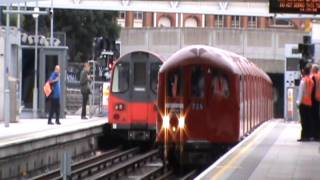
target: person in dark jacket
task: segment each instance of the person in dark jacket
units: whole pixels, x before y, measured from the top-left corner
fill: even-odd
[[[48,124],[51,125],[53,124],[51,120],[53,116],[54,113],[56,117],[56,124],[60,125],[61,124],[59,120],[60,112],[60,98],[61,94],[60,81],[60,66],[56,64],[54,72],[51,75],[49,79],[49,83],[51,84],[52,90],[51,94],[49,97],[49,99],[51,106],[49,111]]]
[[[90,83],[90,78],[89,74],[88,74],[90,70],[90,66],[89,63],[85,63],[84,66],[84,67],[80,75],[80,88],[82,96],[82,108],[81,119],[89,119],[86,116],[86,108],[90,92],[89,81]]]

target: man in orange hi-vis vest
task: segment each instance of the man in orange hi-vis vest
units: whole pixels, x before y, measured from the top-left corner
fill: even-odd
[[[311,77],[313,81],[314,85],[314,87],[312,91],[312,100],[313,118],[313,136],[316,141],[319,141],[320,139],[320,114],[319,110],[320,98],[320,74],[318,71],[319,68],[317,64],[313,64],[312,67],[311,73]]]
[[[312,128],[312,96],[311,98],[312,91],[314,84],[311,77],[310,76],[311,64],[307,64],[302,70],[302,76],[303,76],[300,82],[297,100],[296,102],[299,108],[300,115],[301,119],[301,124],[302,128],[301,133],[301,138],[297,140],[299,141],[309,141],[312,136],[313,136],[311,128]]]

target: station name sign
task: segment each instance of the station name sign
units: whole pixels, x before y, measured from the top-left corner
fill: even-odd
[[[304,14],[316,14],[320,13],[320,0],[269,0],[269,12],[272,13],[285,13]]]

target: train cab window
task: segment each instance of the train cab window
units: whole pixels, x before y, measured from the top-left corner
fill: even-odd
[[[129,86],[129,64],[127,63],[120,63],[115,66],[114,71],[112,85],[112,92],[116,92],[114,93],[120,92],[124,92],[128,90]]]
[[[145,91],[146,89],[146,63],[134,63],[134,91]]]
[[[158,73],[161,66],[161,63],[152,63],[151,66],[151,71],[150,86],[151,90],[155,93],[157,93],[158,76]]]
[[[182,71],[183,70],[179,69],[178,70],[168,73],[167,80],[167,96],[172,97],[182,96],[183,94],[183,76]]]
[[[211,83],[211,88],[214,96],[218,97],[222,97],[226,98],[230,96],[229,82],[226,76],[219,72],[215,72],[217,73],[213,73]]]
[[[205,74],[202,67],[200,66],[193,66],[192,69],[191,79],[192,89],[192,97],[194,97],[203,98],[205,93]]]

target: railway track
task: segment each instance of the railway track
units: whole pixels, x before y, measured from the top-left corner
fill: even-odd
[[[86,179],[90,180],[95,179],[107,179],[114,180],[112,179],[129,180],[137,179],[142,180],[151,180],[158,179],[156,180],[173,179],[182,179],[184,180],[191,179],[192,176],[188,175],[184,177],[180,176],[176,176],[171,169],[166,168],[163,164],[159,156],[159,151],[156,149],[143,153],[139,153],[140,149],[137,147],[128,150],[122,151],[119,148],[108,151],[98,156],[90,158],[86,160],[72,164],[71,169],[71,174],[67,179],[74,180],[80,180]],[[38,176],[31,179],[38,180],[47,180],[51,179],[56,180],[61,180],[64,178],[60,175],[60,171],[61,170],[57,169]]]
[[[125,151],[121,151],[120,148],[115,148],[100,155],[75,163],[71,165],[71,177],[85,177],[85,175],[89,175],[93,173],[98,170],[102,170],[107,168],[112,165],[123,162],[124,161],[132,157],[137,154],[138,154],[139,150],[139,148],[133,148]],[[60,169],[56,169],[41,175],[31,178],[34,180],[44,180],[53,179],[58,180],[63,178],[60,174]]]

